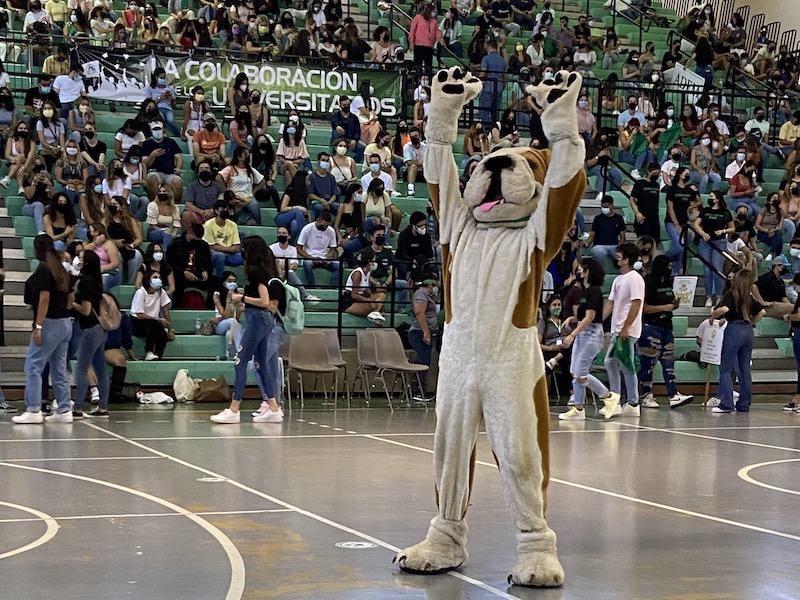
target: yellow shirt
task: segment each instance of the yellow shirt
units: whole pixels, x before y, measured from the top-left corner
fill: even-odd
[[[204,227],[204,234],[203,238],[210,246],[217,245],[225,247],[229,247],[240,244],[240,239],[238,227],[234,221],[230,219],[226,220],[225,225],[221,227],[216,223],[216,218],[212,218],[205,222]]]
[[[69,12],[69,8],[66,2],[55,0],[50,0],[44,6],[45,10],[50,16],[53,22],[63,23],[67,21],[67,16]]]
[[[55,59],[55,55],[51,55],[46,58],[42,67],[42,72],[53,76],[54,77],[60,75],[68,75],[70,71],[70,63],[69,59],[59,61]]]
[[[779,133],[779,139],[786,140],[792,143],[800,136],[800,125],[792,125],[791,121],[786,121],[781,127]]]

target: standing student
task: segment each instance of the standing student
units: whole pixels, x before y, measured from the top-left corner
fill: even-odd
[[[91,251],[83,251],[81,257],[82,263],[75,296],[70,308],[75,312],[78,325],[76,330],[78,335],[75,374],[75,400],[72,412],[73,418],[83,418],[84,414],[82,408],[88,385],[88,373],[90,366],[96,375],[99,392],[98,407],[86,414],[91,417],[108,417],[109,381],[105,366],[105,346],[108,335],[107,331],[100,326],[98,316],[103,290],[99,256]]]
[[[800,294],[798,294],[798,298],[791,313],[783,317],[790,323],[793,352],[797,367],[797,389],[791,401],[783,407],[783,411],[794,411],[800,413]],[[800,274],[795,274],[793,282],[795,288],[800,288]]]
[[[38,424],[44,421],[42,410],[42,373],[49,364],[52,384],[58,406],[58,413],[48,416],[47,420],[52,422],[71,423],[73,418],[70,406],[70,387],[67,369],[67,351],[73,328],[67,304],[68,295],[70,291],[70,278],[54,248],[52,237],[41,233],[34,240],[35,257],[39,262],[38,268],[25,283],[24,302],[33,308],[33,329],[25,363],[26,381],[25,393],[26,413],[12,417],[13,422],[19,424]]]
[[[439,299],[439,285],[438,276],[434,273],[423,273],[422,284],[415,292],[413,298],[413,311],[415,319],[410,325],[408,333],[408,339],[417,356],[417,362],[430,367],[433,348],[437,348],[439,333],[436,307]],[[426,398],[425,389],[427,371],[419,372],[419,377],[421,388],[412,394],[412,399],[416,401],[427,402],[433,398]]]
[[[251,236],[244,239],[243,248],[245,272],[247,279],[243,294],[236,292],[228,293],[232,302],[243,303],[245,311],[246,325],[235,359],[235,379],[233,397],[230,407],[211,417],[212,422],[224,424],[238,424],[240,420],[240,408],[246,382],[248,362],[253,358],[255,371],[267,406],[262,406],[254,418],[254,422],[280,423],[283,419],[283,412],[277,402],[280,386],[279,366],[277,352],[286,336],[277,313],[285,312],[286,303],[285,290],[282,283],[276,280],[278,276],[274,255],[261,237]]]

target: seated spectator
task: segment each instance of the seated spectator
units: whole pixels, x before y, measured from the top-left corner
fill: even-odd
[[[159,243],[152,243],[148,247],[145,253],[143,263],[140,267],[136,275],[135,287],[138,289],[143,286],[145,274],[150,271],[160,272],[162,278],[162,290],[168,294],[174,294],[176,287],[174,274],[173,270],[168,261],[165,260],[165,254],[164,249]]]
[[[226,199],[216,200],[214,207],[215,218],[207,220],[203,226],[204,230],[203,238],[210,247],[213,266],[215,275],[220,279],[225,266],[240,266],[244,263],[241,251],[241,242],[238,227],[232,217],[235,213],[235,204]]]
[[[31,127],[35,127],[36,122],[39,120],[44,103],[49,102],[57,108],[60,108],[60,102],[58,98],[58,94],[52,90],[52,86],[53,76],[47,73],[42,73],[38,75],[38,85],[28,89],[25,98],[23,108],[26,114],[25,120]]]
[[[786,292],[786,283],[783,279],[783,275],[790,272],[788,259],[780,253],[773,259],[771,268],[757,279],[752,288],[752,294],[755,300],[762,305],[766,311],[766,316],[777,319],[782,319],[793,311],[793,304],[788,300]]]
[[[783,214],[780,205],[780,196],[776,191],[768,195],[765,207],[761,209],[756,218],[754,226],[758,233],[757,238],[759,242],[767,246],[769,249],[770,256],[776,256],[782,253],[783,243],[784,238],[783,230],[788,228],[787,235],[788,239],[792,239],[796,228],[794,224],[791,220],[783,218]]]
[[[97,129],[93,121],[84,124],[83,129],[83,135],[79,143],[80,155],[83,160],[88,164],[88,169],[89,175],[105,176],[105,165],[107,150],[107,144],[97,139]]]
[[[300,232],[309,220],[307,176],[306,172],[301,170],[296,173],[283,194],[275,219],[275,226],[286,226],[289,230],[292,243],[295,243]]]
[[[304,167],[305,162],[310,158],[301,132],[295,124],[290,123],[284,129],[276,153],[279,174],[283,175],[287,181],[293,180],[296,172]]]
[[[736,209],[740,206],[746,206],[754,219],[761,209],[756,200],[758,192],[755,178],[756,166],[752,161],[748,160],[744,164],[743,168],[734,176],[729,181],[730,186],[729,191],[732,200],[733,208]]]
[[[634,51],[629,53],[628,57],[623,64],[621,69],[622,81],[621,87],[632,90],[639,90],[641,86],[642,75],[642,71],[639,66],[639,61],[640,55]]]
[[[592,69],[597,62],[597,56],[594,50],[590,49],[588,40],[579,38],[578,48],[573,57],[574,64],[577,71],[584,77],[595,78],[595,76]]]
[[[463,148],[463,158],[460,165],[460,169],[466,169],[470,163],[477,164],[483,157],[489,153],[489,142],[482,123],[473,120],[464,137]]]
[[[577,111],[579,133],[587,145],[591,145],[597,133],[596,120],[592,112],[588,95],[583,94],[578,98]]]
[[[22,215],[33,217],[38,234],[45,233],[43,216],[54,190],[51,177],[45,168],[44,160],[37,155],[33,162],[33,167],[30,172],[26,171],[22,175],[20,182],[20,189],[27,202],[22,208]]]
[[[82,220],[79,224],[77,237],[80,239],[86,239],[88,226],[95,222],[103,222],[107,209],[102,190],[102,185],[99,178],[95,175],[90,175],[86,181],[86,193],[81,196],[79,208],[82,216]]]
[[[369,170],[360,179],[362,190],[366,195],[369,185],[375,180],[380,180],[384,185],[384,190],[390,191],[393,198],[401,195],[394,190],[391,176],[387,173],[381,170],[381,157],[376,154],[368,156],[368,162]]]
[[[374,142],[370,143],[365,149],[364,156],[370,158],[375,155],[380,156],[381,171],[388,174],[391,178],[392,184],[390,189],[394,190],[397,189],[397,181],[398,171],[393,165],[393,156],[389,145],[390,137],[387,132],[380,130],[376,136]],[[368,163],[365,162],[363,169],[365,171],[369,168]]]
[[[783,196],[781,200],[781,208],[784,218],[790,220],[797,226],[800,222],[800,183],[790,180],[784,189]]]
[[[331,141],[342,139],[346,144],[349,151],[354,153],[354,158],[357,164],[363,163],[364,152],[366,145],[361,139],[361,130],[358,117],[354,114],[350,112],[351,101],[348,96],[343,95],[339,97],[339,111],[332,114],[331,121],[331,126],[332,130]]]
[[[189,184],[185,198],[185,209],[181,216],[181,226],[184,231],[188,230],[192,223],[202,224],[215,216],[214,205],[219,197],[223,194],[224,190],[215,178],[211,162],[207,159],[198,159],[196,163],[196,178]]]
[[[618,83],[618,74],[611,72],[607,78],[600,83],[600,92],[601,106],[604,111],[609,111],[614,115],[622,114],[624,110],[624,99],[622,95],[618,93],[622,88],[622,85]]]
[[[332,145],[334,152],[331,158],[331,173],[336,181],[339,188],[339,193],[344,194],[346,189],[352,184],[359,182],[358,173],[358,168],[354,159],[346,154],[348,149],[346,140],[336,138]]]
[[[65,151],[55,165],[55,181],[60,184],[62,190],[70,199],[73,204],[79,204],[81,195],[85,192],[85,187],[84,183],[88,176],[88,170],[87,166],[80,157],[78,145],[75,140],[71,139],[66,143]]]
[[[211,109],[209,103],[205,101],[205,94],[203,86],[196,86],[192,88],[190,98],[185,101],[184,108],[184,115],[183,124],[181,130],[181,139],[186,140],[189,153],[194,156],[194,150],[193,137],[204,127],[204,115],[209,114]],[[216,127],[216,121],[214,123]]]
[[[619,161],[629,164],[633,164],[635,168],[630,173],[635,180],[641,179],[640,169],[656,160],[655,156],[649,148],[647,136],[641,131],[640,122],[637,118],[631,118],[623,128],[619,135]]]
[[[151,137],[151,123],[159,122],[164,126],[164,121],[159,113],[157,103],[153,100],[148,98],[142,101],[138,112],[134,120],[138,126],[140,131],[146,139]]]
[[[231,271],[223,271],[219,287],[213,294],[215,333],[226,338],[226,359],[231,360],[235,357],[237,350],[241,345],[243,327],[238,319],[241,315],[243,307],[232,299],[239,285],[236,274]]]
[[[373,264],[370,270],[369,277],[370,284],[374,290],[388,293],[392,292],[396,294],[395,300],[397,304],[404,304],[408,302],[408,285],[407,281],[397,276],[393,252],[386,244],[386,238],[383,231],[379,229],[373,233],[370,247],[362,252],[370,251],[374,254]]]
[[[349,314],[365,317],[374,324],[381,326],[387,321],[383,315],[384,303],[386,296],[385,292],[373,292],[369,282],[369,276],[374,264],[374,253],[370,250],[365,250],[358,259],[358,267],[351,272],[346,282],[339,304],[340,310]]]
[[[418,128],[412,127],[410,131],[410,140],[405,146],[403,150],[404,158],[404,163],[407,170],[407,177],[408,187],[407,192],[408,196],[415,196],[415,184],[418,176],[422,174],[423,164],[426,148],[426,143],[421,140],[421,132]]]
[[[385,229],[388,238],[391,234],[391,228],[393,215],[391,198],[384,188],[384,183],[378,179],[373,179],[370,183],[365,194],[363,196],[364,213],[366,218],[375,217],[379,219],[381,224]]]
[[[67,74],[58,75],[53,82],[53,91],[59,95],[59,100],[62,105],[58,108],[65,121],[71,111],[76,101],[81,97],[86,95],[83,79],[84,70],[82,65],[78,63],[72,63]]]
[[[203,238],[205,232],[203,226],[195,223],[186,229],[182,235],[177,237],[167,250],[167,261],[173,269],[175,284],[174,302],[176,307],[182,307],[186,288],[194,288],[207,291],[206,307],[210,308],[213,304],[213,293],[217,288],[218,280],[213,274],[212,254],[209,245]]]
[[[136,145],[142,146],[145,142],[146,138],[138,122],[134,119],[129,119],[124,123],[122,128],[115,133],[115,153],[118,158],[123,159],[126,157],[127,153],[131,146]]]
[[[112,241],[117,248],[121,259],[125,264],[125,270],[128,277],[126,281],[130,284],[135,283],[137,273],[143,262],[143,257],[139,247],[142,242],[142,233],[141,223],[131,215],[128,205],[122,196],[112,196],[108,204],[107,211],[102,221],[106,228],[108,239]]]
[[[230,164],[218,173],[216,179],[218,184],[224,189],[233,193],[236,210],[242,212],[257,225],[261,224],[260,208],[256,199],[260,192],[265,187],[266,183],[264,176],[250,166],[250,151],[243,147],[236,147]]]
[[[256,194],[256,199],[260,202],[266,202],[269,198],[275,207],[279,204],[280,198],[275,183],[278,174],[275,153],[268,135],[264,133],[260,133],[255,139],[251,153],[250,161],[252,168],[263,174],[266,180],[265,187]],[[264,108],[265,113],[268,109]]]
[[[780,150],[785,154],[790,153],[793,148],[793,145],[796,139],[800,138],[800,109],[791,114],[791,119],[783,124],[780,129],[778,137],[778,143],[780,146]]]
[[[226,140],[224,135],[218,128],[216,119],[212,112],[208,112],[203,115],[203,128],[195,132],[191,140],[191,147],[195,162],[205,160],[209,161],[217,171],[225,166],[227,162]]]
[[[656,241],[650,235],[641,235],[636,239],[636,244],[640,252],[640,261],[642,264],[642,268],[638,270],[643,277],[651,272],[653,264],[653,259],[655,255]]]
[[[412,261],[419,256],[423,256],[429,260],[434,260],[435,256],[431,238],[428,234],[428,218],[426,214],[420,211],[416,211],[411,214],[407,227],[399,234],[396,246],[395,258],[398,279],[408,279],[407,275]]]
[[[150,84],[144,91],[146,96],[156,102],[160,114],[173,136],[180,136],[180,130],[175,123],[174,110],[176,95],[175,88],[167,83],[167,74],[163,67],[158,67],[152,72]]]
[[[594,258],[610,271],[611,266],[617,246],[624,243],[626,227],[623,216],[614,212],[613,199],[610,195],[604,195],[601,200],[601,213],[593,220],[589,237],[585,246],[591,246],[591,252]]]
[[[307,182],[308,192],[308,202],[310,203],[312,212],[315,220],[324,210],[333,213],[338,212],[339,207],[338,198],[339,188],[334,177],[331,173],[331,161],[330,156],[325,152],[318,153],[318,165],[317,169],[309,174]]]
[[[617,129],[620,135],[624,131],[629,124],[631,120],[636,119],[640,127],[647,122],[645,114],[638,108],[639,99],[637,95],[628,96],[627,110],[620,113],[617,119]]]
[[[61,192],[57,192],[50,200],[43,217],[44,230],[54,241],[54,247],[57,252],[63,252],[68,244],[74,240],[77,229],[77,221],[73,207],[73,203],[65,193]]]
[[[681,129],[679,145],[683,155],[690,155],[690,148],[695,142],[701,131],[701,122],[698,116],[695,106],[687,103],[683,105],[682,112],[680,116]]]
[[[290,237],[288,227],[278,227],[277,232],[277,241],[269,246],[276,259],[276,263],[277,269],[281,277],[297,288],[303,301],[310,305],[314,305],[320,302],[319,298],[308,293],[297,275],[296,270],[299,265],[297,249],[290,242]]]
[[[64,126],[58,117],[55,105],[49,101],[45,101],[42,106],[42,113],[36,123],[36,129],[40,148],[39,153],[44,159],[48,171],[52,172],[56,160],[62,156],[66,145],[65,130]]]
[[[148,204],[147,211],[147,219],[148,229],[147,238],[149,242],[161,244],[166,250],[172,241],[179,233],[181,224],[180,214],[169,186],[162,184],[157,189],[156,199]]]
[[[252,123],[249,104],[241,104],[238,107],[233,119],[229,125],[229,130],[231,138],[228,153],[232,156],[239,147],[249,151],[254,140],[254,129]]]
[[[491,141],[490,145],[491,149],[514,147],[518,145],[520,137],[516,122],[516,112],[512,109],[507,107],[503,112],[500,120],[494,123],[491,133]]]
[[[95,252],[100,259],[103,286],[103,290],[107,292],[121,283],[120,273],[121,265],[120,254],[114,242],[107,237],[107,231],[105,227],[102,223],[95,222],[88,229],[89,239],[84,245],[84,250],[91,250]]]
[[[55,50],[53,54],[47,57],[42,64],[42,73],[46,73],[50,76],[55,77],[68,74],[70,70],[69,56],[70,50],[68,44],[60,44]]]
[[[7,188],[12,179],[21,179],[24,174],[29,172],[32,167],[36,150],[36,143],[30,138],[30,128],[28,123],[24,121],[19,121],[13,129],[13,134],[9,136],[5,144],[5,157],[9,164],[7,174],[0,181],[0,185]]]
[[[329,212],[323,211],[315,221],[304,226],[299,235],[297,243],[297,253],[303,260],[303,266],[307,283],[311,286],[315,285],[314,269],[324,269],[330,272],[329,286],[337,287],[339,283],[340,263],[336,253],[338,245],[336,234],[331,225],[333,218]]]
[[[595,140],[594,145],[586,145],[586,159],[587,177],[598,177],[598,189],[602,190],[602,182],[604,174],[608,178],[611,184],[617,189],[621,189],[623,176],[621,171],[616,167],[609,164],[609,160],[613,155],[608,143],[608,134],[601,130]]]
[[[566,236],[558,252],[547,267],[547,271],[550,276],[550,284],[547,291],[551,293],[560,293],[564,287],[566,282],[573,273],[576,260],[576,251],[575,244]]]
[[[143,161],[149,170],[147,178],[147,192],[152,201],[155,197],[159,186],[166,186],[170,189],[174,198],[179,204],[182,198],[184,184],[179,172],[183,167],[183,159],[181,150],[177,143],[171,138],[165,137],[163,125],[159,122],[153,122],[151,126],[151,137],[142,144]]]
[[[169,307],[171,301],[168,294],[162,289],[163,283],[161,273],[154,271],[148,271],[144,277],[144,285],[136,290],[132,299],[130,312],[132,319],[132,332],[135,337],[145,338],[145,361],[158,360],[162,358],[170,337],[174,340],[174,333],[171,327],[171,317]]]
[[[721,178],[717,172],[717,164],[710,147],[711,143],[711,139],[709,134],[704,131],[700,134],[699,143],[694,146],[691,151],[690,161],[692,169],[690,174],[690,178],[692,182],[698,185],[698,190],[701,195],[706,193],[706,189],[710,181],[712,188],[712,192],[718,190],[721,182]]]
[[[724,201],[722,193],[717,191],[712,191],[709,195],[708,205],[700,208],[698,217],[694,220],[692,227],[700,238],[699,245],[699,256],[703,260],[704,282],[707,298],[705,307],[709,308],[715,306],[723,291],[723,281],[722,274],[725,259],[723,253],[727,248],[727,234],[735,232],[733,219]]]
[[[559,295],[553,294],[549,298],[542,310],[542,316],[537,323],[538,337],[545,361],[547,371],[555,373],[556,384],[560,394],[570,395],[572,386],[572,375],[570,371],[571,349],[563,344],[563,340],[574,328],[565,322],[562,313],[563,302]]]
[[[738,149],[734,155],[734,159],[726,166],[725,173],[725,179],[730,183],[732,178],[737,175],[744,166],[746,155],[743,148],[742,149]]]
[[[349,242],[359,237],[364,219],[364,209],[362,199],[362,193],[360,184],[356,183],[351,183],[346,190],[343,197],[343,201],[340,205],[335,218],[334,227],[337,234],[339,246],[344,246]]]
[[[639,236],[647,235],[654,239],[657,244],[661,242],[659,213],[660,197],[658,181],[660,174],[660,165],[656,162],[652,162],[648,165],[646,177],[639,180],[635,183],[629,199],[630,205],[634,213],[634,219],[633,224],[635,233]]]

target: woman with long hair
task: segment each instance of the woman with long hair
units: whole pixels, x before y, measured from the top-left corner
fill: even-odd
[[[204,127],[203,116],[211,110],[209,103],[205,101],[205,95],[203,86],[197,85],[191,91],[192,96],[186,100],[184,107],[184,117],[181,132],[181,138],[187,141],[187,145],[190,155],[194,156],[193,135]]]
[[[82,134],[84,133],[86,125],[95,123],[95,114],[92,108],[89,97],[79,97],[75,102],[73,109],[69,111],[68,120],[69,129],[72,133],[72,137],[79,141]]]
[[[67,195],[62,192],[57,192],[50,200],[44,215],[43,219],[45,231],[54,241],[54,246],[57,252],[63,252],[66,246],[74,240],[77,230],[77,221],[72,203]]]
[[[373,110],[372,95],[374,92],[374,88],[369,80],[363,80],[360,85],[358,94],[354,96],[351,102],[351,112],[358,117],[361,127],[361,141],[365,144],[370,144],[378,133],[380,131],[381,125],[377,115]]]
[[[292,243],[295,243],[300,232],[308,221],[308,202],[307,173],[301,170],[296,172],[283,194],[278,213],[275,218],[275,226],[280,227],[285,227],[289,229]]]
[[[309,157],[305,141],[301,129],[290,120],[285,126],[276,152],[278,168],[278,172],[283,175],[287,181],[294,179],[295,175]]]
[[[349,274],[341,297],[339,306],[341,311],[350,314],[367,318],[371,322],[379,326],[385,324],[385,319],[383,315],[386,292],[373,290],[370,283],[370,272],[377,269],[376,257],[373,249],[367,248],[357,258],[357,267]]]
[[[51,178],[45,167],[44,157],[36,156],[33,161],[31,170],[24,172],[20,178],[20,189],[26,201],[22,208],[22,215],[33,217],[38,232],[44,233],[44,216],[45,208],[54,191]]]
[[[60,158],[55,164],[55,181],[61,185],[61,191],[67,195],[72,203],[78,204],[85,189],[85,182],[88,176],[88,166],[80,156],[79,151],[78,144],[75,139],[68,139],[64,152]]]
[[[150,85],[144,90],[147,97],[153,100],[157,103],[158,110],[170,131],[173,136],[179,137],[181,133],[175,122],[174,111],[176,96],[175,88],[167,83],[167,75],[165,69],[161,67],[157,67],[153,72],[151,76]]]
[[[602,348],[604,341],[603,324],[603,293],[601,288],[606,274],[601,264],[596,259],[585,259],[581,262],[584,289],[579,302],[576,316],[571,318],[569,325],[575,323],[575,327],[563,340],[562,345],[569,349],[573,344],[570,368],[573,378],[573,407],[568,411],[559,415],[559,420],[585,420],[585,413],[584,409],[587,387],[603,400],[611,402],[619,402],[619,394],[609,391],[607,387],[590,373],[592,362]],[[605,417],[610,418],[610,414]]]
[[[727,248],[727,234],[735,232],[733,218],[725,203],[724,196],[721,191],[712,191],[708,198],[708,205],[700,209],[699,216],[694,220],[692,227],[700,238],[699,245],[699,256],[703,260],[704,280],[708,297],[706,308],[715,305],[718,297],[722,293],[723,283],[722,273],[725,261],[724,253]]]
[[[466,169],[469,164],[474,162],[476,164],[485,156],[489,153],[489,142],[483,124],[478,120],[472,122],[465,135],[463,143],[463,158],[460,165],[461,169]]]
[[[749,412],[751,401],[751,393],[752,381],[750,367],[752,356],[754,333],[753,327],[765,314],[764,308],[752,298],[753,272],[748,269],[742,269],[733,275],[730,289],[723,296],[720,302],[711,314],[711,323],[715,319],[723,319],[727,321],[724,335],[719,373],[719,385],[718,394],[721,404],[712,408],[712,413],[719,414],[738,412]],[[732,373],[735,371],[738,377],[739,385],[739,399],[734,406]]]
[[[260,208],[256,199],[264,194],[263,189],[266,185],[266,178],[257,170],[252,168],[250,160],[250,149],[239,146],[234,150],[230,164],[219,172],[216,179],[221,188],[231,192],[235,195],[236,209],[244,211],[257,225],[261,224]]]
[[[264,174],[266,182],[264,189],[265,193],[273,202],[277,208],[280,197],[279,196],[275,183],[278,173],[275,151],[269,137],[266,133],[259,133],[254,142],[252,147],[250,160],[252,168]],[[262,199],[257,197],[258,201]],[[264,107],[264,111],[268,110]]]
[[[106,206],[100,177],[96,175],[90,175],[86,180],[86,191],[82,196],[79,204],[82,217],[82,221],[78,230],[78,238],[85,239],[88,227],[96,222],[103,222],[106,212]]]
[[[692,169],[690,176],[692,182],[697,184],[699,193],[704,195],[709,182],[711,184],[713,192],[718,189],[721,182],[721,178],[718,172],[717,163],[711,148],[712,139],[710,134],[703,129],[701,129],[697,142],[692,149],[690,155],[690,162]]]
[[[364,219],[364,208],[362,200],[362,189],[359,183],[352,183],[347,186],[344,194],[343,201],[339,206],[335,219],[334,226],[340,246],[359,237]]]
[[[91,417],[108,417],[109,382],[105,365],[105,345],[108,335],[107,331],[100,326],[98,318],[103,291],[99,257],[92,251],[83,251],[81,255],[81,267],[75,296],[71,308],[76,313],[78,335],[75,374],[75,396],[72,417],[81,419],[84,415],[82,408],[89,385],[88,374],[90,366],[97,380],[99,392],[98,407],[86,414]]]
[[[144,255],[143,262],[136,275],[135,286],[138,290],[144,283],[145,274],[149,271],[156,271],[160,273],[162,278],[162,290],[171,296],[176,288],[174,275],[172,267],[166,260],[165,255],[165,251],[161,244],[155,243],[151,243],[148,247]]]
[[[237,349],[241,344],[241,340],[243,329],[238,320],[240,309],[239,303],[232,302],[233,293],[238,289],[237,275],[233,272],[225,270],[221,275],[219,288],[213,294],[213,301],[215,309],[214,322],[215,320],[214,330],[217,335],[226,336],[226,357],[229,361],[234,358]]]
[[[333,141],[332,147],[331,164],[331,172],[339,187],[340,193],[344,193],[349,185],[359,182],[358,169],[355,160],[347,154],[348,145],[347,141],[341,138],[338,138]]]
[[[665,229],[671,241],[670,249],[666,253],[673,261],[673,272],[679,272],[681,265],[681,258],[684,250],[683,246],[684,240],[683,230],[689,223],[689,211],[699,207],[700,198],[696,191],[689,186],[690,173],[686,167],[681,166],[677,168],[670,187],[666,195],[667,213],[665,217]]]
[[[640,347],[641,359],[638,377],[642,387],[641,405],[646,408],[659,408],[652,391],[653,370],[657,362],[661,364],[664,380],[669,398],[670,408],[677,408],[692,401],[693,396],[680,394],[677,389],[674,368],[675,357],[674,353],[673,312],[679,308],[680,303],[673,291],[672,263],[665,254],[654,257],[652,268],[649,274],[645,276],[645,294],[643,312],[643,332],[638,342]]]
[[[160,243],[166,250],[181,227],[180,212],[175,202],[171,186],[162,184],[158,188],[155,201],[149,203],[147,209],[148,241],[152,243]]]
[[[230,407],[211,417],[212,422],[231,424],[240,423],[240,407],[246,383],[248,362],[253,359],[254,370],[264,397],[261,408],[254,417],[254,422],[267,422],[278,423],[283,420],[283,412],[277,402],[280,389],[280,372],[277,353],[286,336],[280,321],[279,314],[285,312],[286,302],[285,289],[279,279],[274,255],[261,237],[249,236],[242,241],[246,281],[243,294],[230,291],[231,301],[243,304],[246,322],[245,329],[235,359],[235,379],[233,397]]]
[[[84,245],[84,249],[93,250],[98,256],[100,260],[102,281],[104,291],[109,291],[121,283],[120,271],[121,267],[120,253],[113,241],[107,237],[107,231],[103,223],[96,222],[88,227],[88,234],[89,240]]]
[[[506,108],[503,112],[500,120],[495,123],[491,132],[491,140],[490,145],[492,149],[514,147],[519,143],[519,133],[516,121],[516,112],[511,108]]]
[[[124,198],[115,195],[109,201],[103,221],[106,227],[108,239],[112,241],[119,251],[121,260],[125,262],[125,267],[128,277],[127,282],[131,284],[136,282],[137,274],[143,262],[142,252],[138,249],[142,242],[142,230],[141,223],[133,217]]]
[[[36,122],[36,129],[39,143],[41,148],[40,155],[44,158],[48,172],[51,172],[57,159],[62,156],[65,145],[65,131],[64,126],[56,115],[56,107],[51,101],[45,101],[42,106],[41,115]]]
[[[562,309],[563,305],[562,297],[554,293],[549,297],[542,310],[542,316],[537,324],[538,336],[547,370],[555,373],[556,383],[560,394],[570,394],[572,385],[572,376],[568,368],[571,358],[571,349],[564,346],[563,341],[573,328],[565,322]],[[560,369],[556,371],[557,365],[561,365]]]
[[[227,98],[230,111],[234,115],[238,114],[240,106],[244,105],[246,106],[250,104],[250,95],[249,78],[245,72],[239,72],[235,79],[232,87],[227,89]]]
[[[12,179],[21,178],[22,174],[31,168],[36,151],[36,144],[30,139],[30,129],[28,123],[24,121],[21,121],[16,124],[12,134],[5,143],[5,157],[9,164],[7,175],[0,180],[0,185],[7,187]]]
[[[233,119],[229,125],[230,140],[229,145],[229,154],[231,157],[237,148],[241,148],[250,149],[254,138],[249,104],[247,105],[243,104],[238,107]]]
[[[782,210],[780,204],[780,196],[778,192],[773,192],[768,195],[765,207],[760,210],[757,217],[754,225],[757,232],[757,241],[769,247],[769,253],[773,256],[777,256],[783,253],[783,229],[785,225]],[[795,226],[790,220],[786,219],[786,223],[793,227]],[[792,239],[793,235],[788,235],[789,239]]]
[[[408,36],[409,50],[414,52],[414,65],[422,67],[427,72],[431,72],[433,65],[434,49],[437,43],[442,43],[443,39],[436,20],[437,10],[435,4],[425,4],[422,9],[412,20]]]
[[[25,393],[26,412],[11,418],[15,424],[38,424],[44,421],[42,410],[42,372],[49,365],[52,384],[58,406],[58,413],[47,417],[47,421],[68,423],[73,421],[70,405],[70,386],[67,368],[67,352],[73,330],[73,326],[67,303],[70,286],[70,277],[54,247],[52,237],[41,233],[34,240],[35,257],[39,262],[37,269],[26,281],[24,291],[24,303],[33,309],[33,329],[25,363],[26,382]]]
[[[171,300],[168,294],[162,289],[163,281],[160,273],[156,271],[146,271],[142,286],[135,291],[131,304],[132,332],[135,337],[145,338],[145,361],[160,360],[163,356],[167,344],[170,338],[174,339],[171,326],[171,319],[169,307]]]

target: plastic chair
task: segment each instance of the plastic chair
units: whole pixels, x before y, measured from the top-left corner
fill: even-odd
[[[356,331],[357,343],[357,354],[358,366],[353,381],[352,392],[355,393],[357,383],[360,379],[363,392],[366,398],[366,402],[368,406],[371,398],[371,390],[372,384],[369,380],[369,370],[375,371],[377,377],[378,365],[377,356],[373,331],[369,329],[361,329]]]
[[[422,386],[419,374],[428,370],[428,366],[412,363],[408,359],[400,336],[395,329],[377,329],[371,330],[374,335],[378,370],[378,375],[383,382],[390,408],[392,411],[391,395],[384,376],[390,372],[395,374],[392,384],[393,390],[399,376],[403,384],[403,396],[410,406],[412,399],[409,376],[416,376],[418,385],[421,391]]]
[[[328,351],[324,334],[319,332],[305,331],[293,339],[290,345],[290,349],[287,368],[287,378],[291,372],[297,373],[300,391],[301,409],[304,409],[304,394],[303,373],[315,373],[315,379],[314,385],[316,389],[318,379],[322,374],[324,383],[324,375],[330,373],[334,375],[334,409],[337,409],[338,389],[338,374],[339,368],[330,362]],[[327,400],[327,390],[323,384],[323,392]]]
[[[348,371],[347,364],[342,355],[337,331],[333,329],[324,329],[319,331],[324,334],[330,363],[338,368],[342,369],[344,373],[344,388],[349,409],[351,396],[348,384]]]

